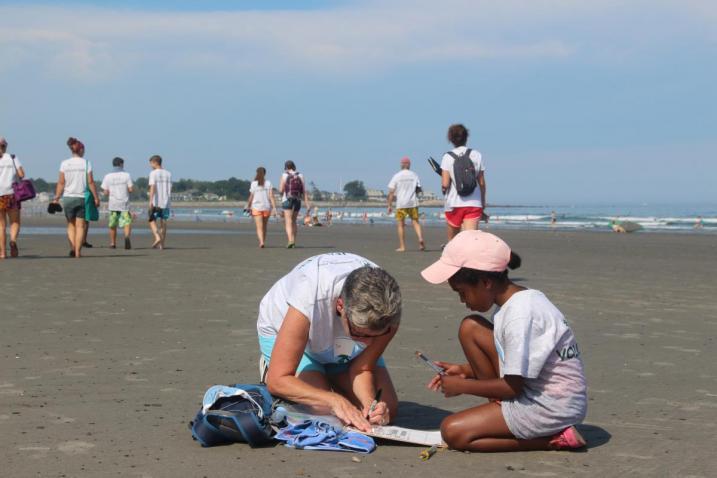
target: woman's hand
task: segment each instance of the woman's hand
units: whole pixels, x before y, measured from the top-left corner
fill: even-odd
[[[95,206],[98,207],[100,206],[100,200],[98,196],[95,196],[94,199]]]
[[[370,424],[360,410],[353,405],[348,399],[338,394],[334,394],[334,398],[330,406],[333,413],[336,416],[344,423],[360,430],[367,432],[371,430],[371,426]]]
[[[363,416],[369,416],[368,420],[370,424],[383,426],[390,422],[390,418],[388,406],[385,402],[378,402],[373,411],[370,411],[370,406],[365,408],[363,412]]]

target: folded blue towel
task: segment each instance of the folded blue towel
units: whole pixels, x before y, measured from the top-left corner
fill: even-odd
[[[285,446],[299,449],[339,451],[350,451],[362,453],[371,453],[376,446],[372,438],[357,432],[341,430],[327,423],[313,419],[279,429],[275,439],[285,442]]]

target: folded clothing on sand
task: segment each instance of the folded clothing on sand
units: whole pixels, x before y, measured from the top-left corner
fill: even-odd
[[[370,437],[357,432],[342,430],[319,420],[306,420],[300,423],[290,425],[279,430],[275,439],[285,442],[285,446],[299,449],[314,450],[345,451],[349,452],[370,453],[376,448],[374,440]]]

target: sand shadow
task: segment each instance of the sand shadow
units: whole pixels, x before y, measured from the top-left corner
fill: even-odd
[[[36,255],[21,255],[16,259],[27,260],[54,259],[73,259],[75,258],[68,255],[42,255],[44,256]],[[142,257],[147,255],[145,254],[113,254],[109,255],[82,255],[80,259],[101,258],[121,258]]]
[[[606,444],[611,440],[612,435],[607,431],[599,426],[588,424],[583,424],[575,426],[576,427],[587,443],[587,450],[594,448],[597,448]]]
[[[409,401],[399,401],[399,411],[398,416],[393,424],[397,426],[420,430],[438,430],[443,419],[452,414],[453,412],[442,409],[432,406]]]

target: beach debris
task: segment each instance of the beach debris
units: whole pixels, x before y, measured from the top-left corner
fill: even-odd
[[[426,461],[430,459],[437,451],[438,450],[437,446],[434,445],[429,448],[422,451],[419,455],[422,461]]]
[[[351,460],[356,463],[360,463],[363,461],[360,458],[356,456],[352,456]]]

